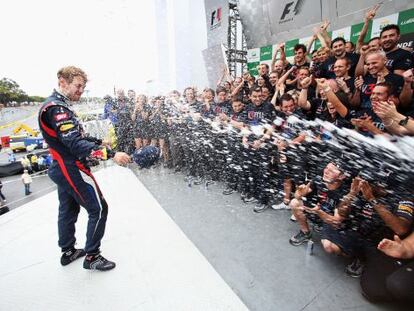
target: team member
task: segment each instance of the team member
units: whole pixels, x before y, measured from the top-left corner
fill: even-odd
[[[404,71],[411,69],[413,65],[411,55],[409,51],[403,49],[398,47],[398,43],[400,39],[400,30],[399,26],[392,24],[386,26],[381,30],[380,37],[380,44],[383,50],[386,54],[386,66],[389,71],[396,74],[403,75]]]
[[[78,101],[83,93],[87,80],[87,75],[80,69],[70,65],[59,70],[57,74],[59,87],[43,104],[38,115],[39,127],[53,157],[53,162],[49,169],[49,176],[58,185],[59,209],[58,223],[59,245],[62,250],[61,264],[66,265],[81,257],[86,256],[83,265],[84,269],[109,270],[115,267],[115,263],[104,258],[100,253],[101,240],[104,234],[108,208],[107,204],[90,170],[84,160],[88,157],[94,157],[103,158],[106,151],[100,144],[99,140],[84,136],[81,126],[74,113],[69,106],[69,101]],[[75,249],[75,226],[81,205],[88,211],[87,241],[84,249]],[[131,161],[130,157],[125,153],[121,152],[113,153],[107,152],[117,164],[124,165]]]

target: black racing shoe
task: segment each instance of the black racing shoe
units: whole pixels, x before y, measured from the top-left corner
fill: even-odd
[[[84,261],[83,266],[85,269],[94,270],[107,271],[113,269],[117,265],[113,262],[108,260],[101,255],[99,254],[97,255],[89,255],[85,257]]]
[[[82,249],[77,249],[73,248],[73,249],[67,251],[62,254],[61,259],[61,265],[64,266],[68,265],[69,264],[77,259],[85,256],[86,254],[84,250]]]
[[[302,245],[303,244],[311,239],[311,232],[304,233],[304,232],[300,230],[299,233],[292,237],[291,237],[289,241],[291,245],[296,246]]]

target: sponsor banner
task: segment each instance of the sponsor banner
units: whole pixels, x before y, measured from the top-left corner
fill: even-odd
[[[286,42],[285,45],[285,52],[287,57],[295,56],[294,55],[294,46],[299,43],[299,39],[294,39],[296,40],[291,40]]]
[[[350,41],[354,43],[355,44],[357,43],[359,36],[363,27],[364,23],[360,23],[351,26],[351,30]],[[371,37],[372,23],[372,21],[370,21],[368,27],[367,33],[365,37],[365,41],[366,43],[367,39]]]
[[[396,13],[381,18],[375,19],[373,21],[371,34],[371,38],[374,37],[379,37],[381,31],[384,26],[391,24],[397,24],[398,22],[398,13]]]
[[[340,37],[344,38],[346,41],[350,41],[351,33],[351,27],[349,26],[344,28],[332,31],[332,33],[331,38],[335,38]]]
[[[401,35],[402,35],[414,32],[414,9],[410,9],[410,10],[403,11],[399,13],[398,24],[400,28],[400,31]]]
[[[247,64],[248,71],[249,71],[251,75],[255,76],[259,75],[258,74],[257,66],[261,63],[258,61],[256,62],[252,62]]]
[[[260,60],[260,48],[256,48],[252,49],[249,49],[247,52],[247,58],[249,62],[259,62]]]
[[[260,48],[260,61],[269,60],[273,59],[272,58],[272,49],[273,51],[272,45],[268,45],[270,46],[265,46]]]
[[[400,42],[398,45],[398,47],[403,48],[409,48],[414,49],[414,32],[411,33],[402,35],[401,34]]]
[[[364,41],[366,42],[370,39],[379,35],[383,27],[389,24],[398,24],[401,31],[401,38],[398,47],[414,48],[414,8],[376,19],[370,22],[366,36]],[[342,37],[346,40],[349,40],[356,44],[364,23],[358,23],[358,24],[328,32],[330,38]],[[278,45],[276,45],[248,50],[247,58],[249,63],[271,60],[274,53]],[[301,43],[306,46],[311,37],[305,37],[305,38],[290,40],[285,43],[285,51],[288,61],[292,62],[294,54],[294,47],[297,43]],[[318,49],[322,46],[319,40],[317,39],[311,48],[311,52],[316,49]],[[278,54],[277,59],[281,56]]]

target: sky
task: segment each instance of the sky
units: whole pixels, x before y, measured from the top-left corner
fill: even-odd
[[[2,29],[2,46],[0,50],[0,79],[6,77],[16,81],[28,95],[48,96],[57,85],[56,73],[62,67],[72,64],[81,68],[88,74],[89,81],[86,88],[88,96],[102,96],[106,94],[113,94],[114,87],[144,91],[148,80],[156,79],[157,67],[156,33],[153,0],[78,0],[65,1],[57,0],[20,0],[18,1],[2,1],[0,7],[2,14],[0,21],[0,29]]]

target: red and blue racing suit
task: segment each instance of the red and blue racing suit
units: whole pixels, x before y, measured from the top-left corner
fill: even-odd
[[[81,126],[74,112],[68,105],[68,99],[55,90],[52,95],[43,103],[38,115],[39,127],[53,157],[53,161],[49,169],[49,177],[57,184],[59,201],[58,229],[59,239],[58,243],[64,252],[74,247],[76,241],[75,236],[75,226],[81,205],[88,211],[87,238],[85,248],[87,254],[99,254],[100,243],[104,233],[108,211],[108,207],[96,181],[85,161],[95,149],[99,148],[99,143],[85,136]]]

